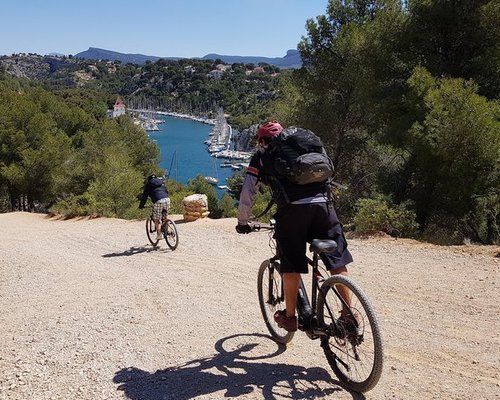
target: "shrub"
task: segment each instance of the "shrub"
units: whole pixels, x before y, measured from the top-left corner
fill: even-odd
[[[92,194],[86,192],[81,195],[72,195],[66,199],[62,199],[52,206],[49,211],[55,214],[59,214],[69,218],[80,216],[95,216],[100,215],[97,211],[97,202],[95,198]]]
[[[222,211],[222,217],[225,218],[232,217],[236,217],[237,215],[237,210],[235,206],[235,202],[233,198],[227,193],[224,193],[224,194],[220,201],[220,208]]]
[[[227,179],[227,184],[229,188],[232,197],[237,200],[239,199],[243,184],[245,176],[245,172],[242,170],[238,170],[240,171],[235,172],[232,176]]]
[[[377,231],[381,231],[397,237],[414,237],[417,231],[418,225],[415,220],[416,216],[414,211],[410,210],[408,205],[402,204],[391,207],[387,200],[380,196],[373,199],[359,199],[356,205],[357,210],[353,221],[356,232],[365,233]]]
[[[135,195],[140,189],[141,176],[139,172],[131,168],[124,167],[118,170],[106,169],[89,185],[88,192],[94,196],[97,200],[97,210],[101,215],[109,217],[117,217],[122,218],[126,215],[131,213],[136,209],[138,204],[135,199]]]

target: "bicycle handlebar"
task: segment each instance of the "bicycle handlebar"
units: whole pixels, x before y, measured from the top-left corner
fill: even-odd
[[[259,223],[253,223],[249,224],[251,227],[251,231],[270,230],[274,230],[275,228],[275,221],[271,219],[268,225],[262,225]]]

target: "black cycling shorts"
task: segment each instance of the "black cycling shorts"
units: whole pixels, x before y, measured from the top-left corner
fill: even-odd
[[[308,266],[306,256],[307,244],[314,239],[334,239],[337,243],[338,247],[335,253],[321,255],[322,260],[328,270],[340,268],[353,261],[352,257],[347,247],[347,242],[343,233],[342,226],[331,203],[313,203],[309,204],[288,204],[279,208],[275,216],[276,224],[274,236],[277,240],[281,255],[281,272],[287,272],[308,273]]]

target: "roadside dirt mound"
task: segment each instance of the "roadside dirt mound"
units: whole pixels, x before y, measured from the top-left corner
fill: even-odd
[[[145,222],[101,218],[64,220],[40,214],[8,213],[0,216],[0,399],[225,399],[361,399],[365,397],[342,390],[330,369],[318,343],[299,332],[287,348],[279,347],[269,338],[259,310],[256,286],[256,272],[261,262],[271,254],[268,233],[262,232],[239,236],[234,230],[236,219],[202,220],[186,223],[176,215],[180,240],[178,249],[172,252],[164,243],[156,249],[149,245],[145,233]],[[386,359],[382,378],[377,387],[365,396],[370,399],[498,399],[500,391],[500,304],[498,247],[457,246],[447,247],[384,237],[349,240],[355,261],[350,268],[351,275],[367,292],[378,314],[384,335]]]

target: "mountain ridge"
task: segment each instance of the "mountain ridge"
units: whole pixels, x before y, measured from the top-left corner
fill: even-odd
[[[148,61],[156,62],[160,59],[173,60],[187,59],[220,60],[228,64],[237,63],[250,63],[255,64],[264,63],[282,68],[301,68],[302,62],[298,50],[291,49],[286,52],[285,56],[281,57],[248,56],[230,55],[223,55],[215,53],[210,53],[202,57],[163,57],[140,54],[124,53],[93,47],[89,47],[89,49],[75,54],[74,57],[92,60],[99,60],[120,61],[123,63],[144,64]]]

